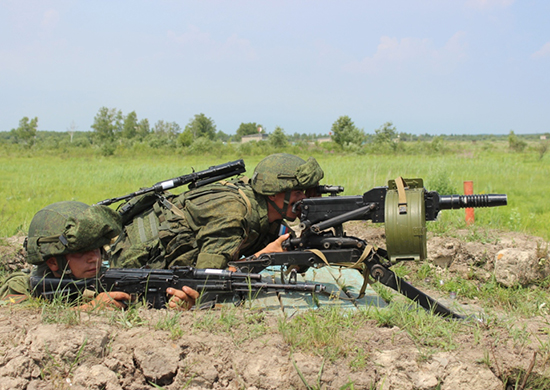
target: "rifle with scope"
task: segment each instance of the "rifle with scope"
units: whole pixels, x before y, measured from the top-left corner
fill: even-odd
[[[363,274],[365,281],[357,299],[363,296],[369,277],[397,291],[426,309],[431,310],[436,314],[456,318],[463,318],[424,293],[398,277],[390,268],[396,262],[410,260],[424,260],[427,256],[427,238],[426,222],[435,220],[441,210],[467,208],[503,206],[507,204],[507,196],[503,194],[471,195],[441,195],[434,191],[428,191],[424,188],[422,179],[399,179],[388,181],[388,186],[374,188],[358,196],[336,196],[339,191],[326,191],[332,196],[307,198],[295,204],[293,212],[300,211],[299,237],[290,238],[283,243],[286,252],[261,254],[257,259],[248,259],[231,262],[231,265],[244,272],[259,272],[268,266],[281,266],[281,270],[292,272],[304,272],[310,267],[321,267],[327,265],[355,268]],[[385,224],[386,249],[376,248],[359,238],[345,235],[343,223],[356,220]]]
[[[157,183],[150,187],[141,189],[137,191],[123,196],[106,199],[95,204],[107,206],[117,202],[130,199],[142,195],[153,193],[160,194],[167,190],[184,185],[189,184],[189,189],[200,187],[226,178],[244,173],[246,170],[244,161],[241,159],[235,161],[213,166],[205,170],[184,175]]]

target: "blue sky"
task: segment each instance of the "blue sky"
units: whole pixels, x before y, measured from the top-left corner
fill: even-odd
[[[508,0],[262,1],[47,1],[1,0],[0,5],[0,131],[15,128],[22,117],[39,117],[39,130],[65,131],[74,123],[79,130],[89,130],[100,107],[117,108],[125,114],[135,110],[139,120],[177,122],[183,128],[195,114],[204,113],[224,132],[233,135],[241,122],[258,122],[270,133],[278,125],[288,133],[328,133],[333,122],[341,115],[349,115],[357,126],[370,133],[388,121],[393,122],[398,131],[416,134],[473,134],[541,133],[550,131],[550,0]]]

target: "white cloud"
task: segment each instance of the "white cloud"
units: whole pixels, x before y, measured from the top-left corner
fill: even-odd
[[[515,0],[468,0],[466,3],[467,6],[471,8],[481,9],[500,8],[506,8],[512,5]]]
[[[347,69],[353,72],[368,73],[374,73],[382,69],[388,64],[397,64],[409,61],[423,57],[429,51],[430,41],[426,39],[408,38],[404,38],[400,40],[386,36],[382,36],[376,51],[373,56],[364,58],[360,61],[355,61],[345,66]]]
[[[191,50],[192,54],[204,56],[211,60],[243,59],[248,60],[253,60],[257,58],[256,53],[249,40],[240,37],[236,34],[231,35],[222,41],[218,41],[212,38],[210,34],[202,31],[195,26],[190,26],[187,32],[179,34],[171,30],[167,32],[167,36],[169,40],[177,44],[187,56]]]
[[[550,42],[547,42],[537,51],[531,55],[531,58],[536,59],[547,57],[550,57]]]
[[[366,57],[359,61],[354,61],[345,65],[344,69],[353,73],[377,73],[389,67],[429,67],[433,69],[448,69],[467,58],[466,52],[467,46],[464,42],[465,33],[460,31],[454,34],[442,47],[438,48],[434,47],[432,40],[409,37],[400,40],[386,36],[381,37],[380,42],[375,53],[372,56]]]

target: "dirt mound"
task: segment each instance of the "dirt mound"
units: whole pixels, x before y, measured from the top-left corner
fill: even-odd
[[[266,314],[256,318],[252,328],[245,315],[235,314],[237,323],[225,328],[220,321],[220,313],[198,312],[175,316],[165,311],[140,310],[130,319],[118,314],[80,315],[76,323],[44,323],[44,316],[36,310],[2,308],[0,312],[0,389],[125,389],[132,390],[158,388],[173,389],[243,389],[277,389],[306,388],[305,382],[312,388],[338,389],[343,388],[368,389],[502,389],[503,384],[499,377],[527,370],[538,344],[535,338],[520,346],[512,340],[501,340],[498,347],[490,349],[493,339],[487,331],[476,341],[472,335],[464,334],[457,341],[458,347],[452,351],[427,354],[406,331],[398,327],[384,328],[368,320],[344,336],[349,354],[332,358],[321,351],[304,352],[291,347],[279,330],[278,321],[285,321]],[[530,320],[530,326],[541,327],[545,319],[538,318]],[[251,329],[260,326],[263,331],[250,334]],[[540,363],[532,375],[539,375]],[[172,323],[171,328],[163,327],[163,323]]]
[[[11,272],[24,268],[28,268],[29,266],[26,261],[26,254],[23,248],[23,243],[26,237],[22,235],[5,238],[0,238],[0,271]]]
[[[376,319],[341,315],[334,329],[322,329],[326,319],[321,312],[318,317],[283,318],[278,314],[248,309],[234,308],[180,313],[163,310],[136,309],[88,314],[49,305],[39,307],[35,305],[0,305],[0,389],[119,389],[132,390],[160,388],[169,389],[303,389],[307,388],[340,389],[466,389],[478,390],[521,388],[523,379],[529,378],[524,388],[539,388],[536,383],[549,383],[547,365],[550,354],[550,325],[547,317],[503,319],[497,324],[464,322],[456,325],[458,331],[435,343],[429,332],[434,325],[420,323],[429,320],[429,315],[419,314],[417,328],[427,330],[414,333],[405,326],[397,326],[381,312]],[[435,268],[447,262],[447,272],[488,277],[494,270],[495,257],[503,249],[511,247],[537,251],[538,239],[518,234],[492,233],[482,241],[465,240],[463,236],[429,238],[430,265]],[[384,241],[383,229],[357,224],[347,228],[347,232],[381,246]],[[22,238],[11,239],[0,251],[5,269],[12,269],[10,264],[24,265],[17,248]],[[295,338],[310,332],[315,343],[305,344]],[[330,339],[321,343],[315,333],[330,333]]]

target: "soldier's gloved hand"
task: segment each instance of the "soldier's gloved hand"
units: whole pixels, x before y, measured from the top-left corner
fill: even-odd
[[[168,308],[175,309],[188,310],[194,305],[196,300],[199,296],[199,292],[187,286],[183,286],[181,290],[171,288],[167,288],[166,293],[171,296],[171,297],[168,303]]]
[[[128,293],[116,291],[110,292],[103,292],[99,294],[90,302],[79,307],[82,310],[88,311],[93,310],[104,309],[123,308],[127,306],[127,302],[130,302],[131,297]]]

